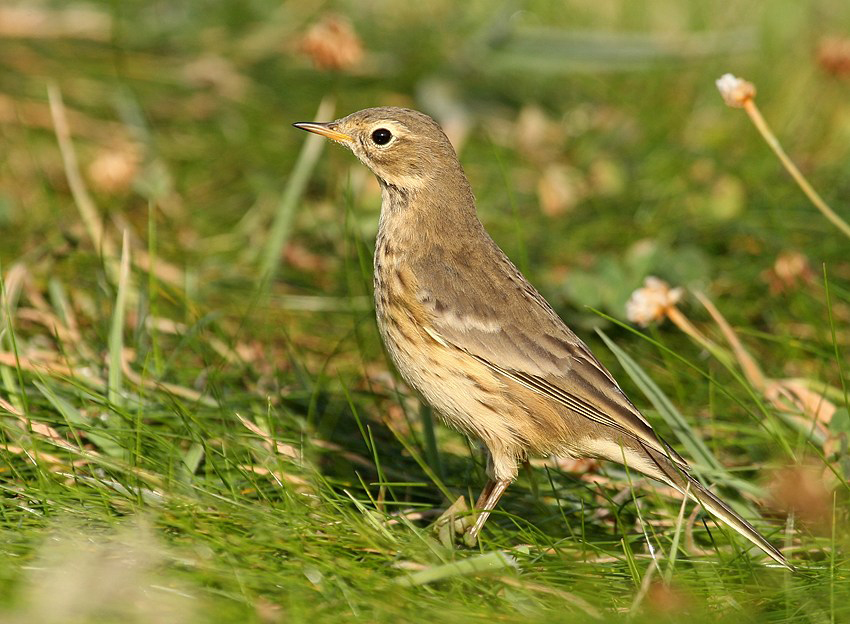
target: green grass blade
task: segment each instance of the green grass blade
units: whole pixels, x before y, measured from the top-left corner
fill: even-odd
[[[78,426],[85,434],[87,439],[100,450],[110,456],[118,458],[124,456],[124,448],[108,435],[101,434],[93,427],[91,419],[85,417],[69,402],[58,394],[46,383],[35,381],[33,383],[40,392],[65,420],[67,425],[73,429]]]
[[[306,138],[291,175],[284,190],[261,258],[260,274],[266,289],[273,279],[279,265],[282,251],[289,237],[292,223],[298,203],[303,194],[310,176],[316,165],[327,139],[315,134],[309,134]],[[316,120],[328,120],[333,116],[335,107],[334,100],[326,96],[321,102],[316,114]]]
[[[461,560],[428,568],[397,579],[398,584],[404,586],[414,586],[426,584],[458,576],[467,576],[492,573],[518,567],[517,561],[513,556],[501,551],[495,551]]]
[[[697,463],[714,471],[723,472],[723,467],[668,398],[641,367],[623,350],[618,346],[601,330],[597,330],[599,335],[614,354],[625,371],[653,405],[680,441]]]
[[[624,351],[619,347],[601,330],[597,330],[600,336],[613,353],[629,376],[652,404],[675,434],[677,438],[686,449],[688,454],[695,461],[691,464],[694,471],[706,478],[758,496],[763,494],[762,489],[745,480],[734,477],[717,459],[701,439],[699,435],[690,425],[665,394],[642,368]]]
[[[109,364],[108,379],[108,399],[111,405],[120,405],[122,401],[121,390],[123,382],[123,373],[122,368],[124,343],[123,338],[124,325],[130,277],[130,264],[129,231],[124,230],[116,299],[112,317],[108,343],[108,360]]]

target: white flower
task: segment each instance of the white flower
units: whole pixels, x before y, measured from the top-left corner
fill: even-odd
[[[716,81],[716,85],[726,104],[731,107],[738,108],[742,108],[747,101],[753,99],[756,94],[756,90],[753,84],[730,73],[726,73]]]
[[[644,286],[633,292],[626,305],[626,316],[629,321],[645,327],[651,323],[663,319],[670,308],[674,307],[683,296],[683,288],[671,288],[665,281],[653,276],[645,278]]]

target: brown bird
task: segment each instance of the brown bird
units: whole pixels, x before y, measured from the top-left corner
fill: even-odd
[[[475,506],[480,513],[466,537],[474,541],[508,485],[517,477],[518,466],[529,454],[600,458],[615,461],[668,484],[693,499],[788,569],[786,558],[751,525],[690,475],[686,461],[660,438],[620,388],[614,378],[492,240],[477,217],[473,192],[451,144],[435,120],[415,110],[384,107],[361,110],[331,123],[294,123],[298,128],[325,136],[350,149],[377,177],[382,191],[382,205],[374,259],[374,287],[378,326],[387,349],[402,376],[440,413],[446,423],[483,442],[488,452],[487,473],[490,478]]]

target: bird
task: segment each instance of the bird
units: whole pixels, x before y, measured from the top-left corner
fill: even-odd
[[[374,257],[374,294],[377,323],[384,345],[401,376],[434,408],[446,424],[481,442],[487,451],[487,482],[475,505],[476,517],[464,541],[474,544],[493,509],[528,457],[553,455],[611,460],[674,487],[761,549],[782,567],[793,569],[787,558],[750,524],[691,474],[686,460],[665,442],[629,399],[610,372],[567,325],[488,234],[477,215],[475,197],[454,148],[438,123],[426,114],[405,107],[366,108],[331,122],[297,122],[295,127],[327,138],[349,149],[378,178],[382,199]]]

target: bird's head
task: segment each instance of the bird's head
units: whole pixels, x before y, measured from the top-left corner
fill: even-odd
[[[407,190],[415,190],[421,188],[438,176],[459,172],[460,168],[455,151],[439,125],[427,115],[413,110],[393,107],[382,107],[365,109],[329,123],[308,122],[294,123],[295,127],[324,136],[350,149],[377,177],[383,183]]]

